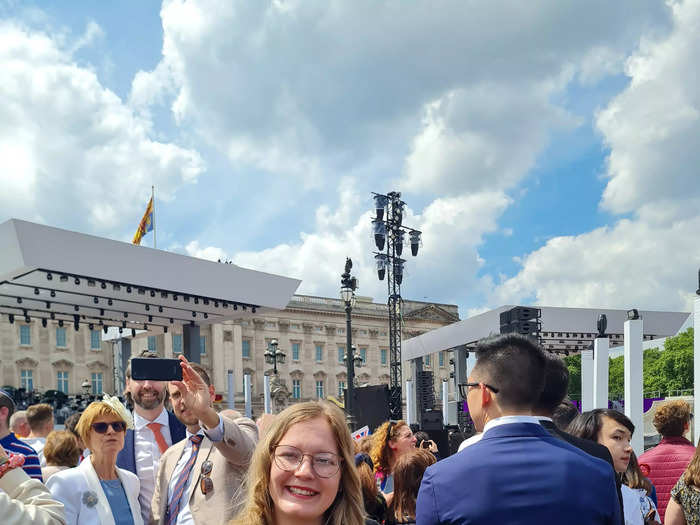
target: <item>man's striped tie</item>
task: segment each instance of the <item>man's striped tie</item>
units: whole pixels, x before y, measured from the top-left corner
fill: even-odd
[[[180,475],[173,489],[172,496],[168,503],[166,518],[166,525],[173,525],[177,520],[181,499],[192,469],[196,461],[198,452],[203,436],[201,435],[194,435],[189,438],[192,442],[192,450],[191,455]]]

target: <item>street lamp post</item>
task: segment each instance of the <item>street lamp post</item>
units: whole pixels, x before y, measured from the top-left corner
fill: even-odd
[[[346,258],[345,271],[341,276],[341,284],[340,295],[345,305],[346,319],[346,349],[345,360],[347,372],[347,395],[344,401],[347,420],[350,429],[354,431],[355,422],[353,402],[354,396],[355,357],[352,342],[351,312],[355,302],[355,291],[358,286],[358,282],[356,278],[351,276],[352,262],[351,258]]]
[[[266,363],[273,365],[273,370],[274,376],[278,376],[277,363],[283,364],[285,362],[286,354],[278,349],[278,342],[276,339],[272,339],[269,344],[269,348],[264,354]]]

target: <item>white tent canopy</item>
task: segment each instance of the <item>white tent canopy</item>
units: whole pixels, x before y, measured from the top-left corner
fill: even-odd
[[[480,339],[500,332],[500,313],[512,309],[516,305],[505,305],[404,341],[402,347],[402,361],[418,358],[431,353],[455,348],[459,346],[474,344]],[[622,333],[624,322],[627,318],[627,311],[620,309],[588,308],[574,308],[537,306],[541,311],[542,331],[584,333],[596,332],[596,325],[599,314],[607,315],[607,333]],[[658,337],[676,335],[680,327],[686,323],[690,315],[688,312],[671,312],[638,310],[644,322],[644,334],[653,334]]]
[[[150,248],[60,229],[15,219],[0,224],[0,314],[23,318],[67,321],[71,323],[166,331],[171,324],[200,324],[215,323],[273,309],[284,309],[300,284],[299,280],[242,268],[232,264],[223,264]]]

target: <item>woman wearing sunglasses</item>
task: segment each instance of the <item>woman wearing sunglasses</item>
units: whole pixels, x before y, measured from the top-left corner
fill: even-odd
[[[75,429],[92,453],[77,467],[56,473],[48,480],[47,485],[54,498],[63,503],[65,507],[67,525],[143,525],[138,499],[140,484],[138,478],[132,473],[117,467],[116,462],[117,455],[124,445],[125,432],[127,428],[133,428],[132,418],[124,406],[117,398],[105,395],[103,401],[91,403],[82,414]]]
[[[278,415],[256,448],[249,473],[245,509],[230,523],[239,525],[364,525],[365,519],[360,482],[354,464],[354,446],[343,414],[337,407],[325,402],[306,402],[292,405]]]

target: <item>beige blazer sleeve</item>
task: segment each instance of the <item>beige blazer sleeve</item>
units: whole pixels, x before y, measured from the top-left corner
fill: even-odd
[[[247,467],[249,463],[258,440],[258,430],[256,424],[252,419],[244,417],[240,417],[233,419],[228,411],[222,411],[220,415],[223,422],[224,434],[222,440],[214,443],[214,447],[216,447],[230,464]]]
[[[0,480],[0,497],[0,513],[3,525],[25,525],[30,523],[34,525],[65,525],[64,508],[62,504],[52,499],[51,494],[45,486],[37,480],[29,478],[23,470],[19,468],[7,472]]]

